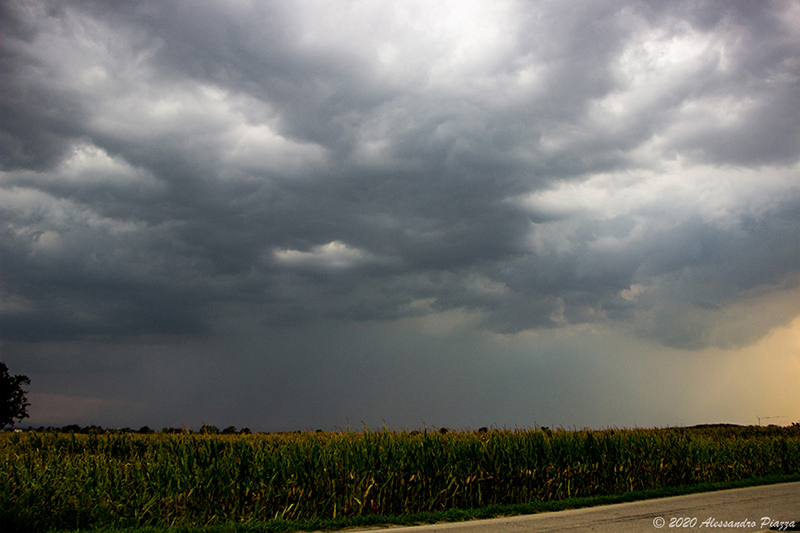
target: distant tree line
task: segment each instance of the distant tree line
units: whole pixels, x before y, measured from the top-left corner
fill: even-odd
[[[105,428],[96,425],[82,426],[75,424],[71,424],[62,427],[42,426],[35,428],[29,427],[24,431],[88,434],[124,434],[128,433],[145,434],[154,434],[159,432],[147,426],[143,426],[137,430],[127,427],[114,429],[110,428]],[[238,429],[234,426],[229,426],[220,431],[216,426],[203,425],[197,433],[202,434],[240,434],[244,435],[252,433],[250,429],[245,427]],[[193,434],[193,430],[186,428],[165,427],[160,430],[160,433],[169,434]]]

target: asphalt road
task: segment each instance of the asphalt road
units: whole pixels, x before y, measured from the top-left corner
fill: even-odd
[[[518,533],[541,532],[600,532],[604,533],[713,531],[748,532],[766,531],[777,525],[776,521],[800,523],[800,482],[796,482],[689,495],[596,507],[505,518],[409,527],[389,528],[390,533]]]

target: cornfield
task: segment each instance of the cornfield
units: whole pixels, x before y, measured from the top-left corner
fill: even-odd
[[[800,432],[797,427],[750,427],[729,428],[681,428],[586,431],[498,430],[484,432],[382,431],[235,435],[161,434],[148,435],[124,434],[85,435],[32,432],[0,435],[0,522],[10,529],[43,530],[68,527],[197,526],[235,522],[261,521],[277,517],[288,519],[331,518],[359,515],[402,515],[430,511],[514,504],[741,479],[758,476],[800,473]]]

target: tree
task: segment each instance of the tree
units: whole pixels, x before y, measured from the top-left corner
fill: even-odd
[[[0,363],[0,429],[14,424],[14,418],[19,422],[28,417],[27,408],[30,404],[27,401],[25,394],[28,392],[22,389],[22,384],[30,385],[30,379],[24,375],[19,375],[11,376],[5,363]]]

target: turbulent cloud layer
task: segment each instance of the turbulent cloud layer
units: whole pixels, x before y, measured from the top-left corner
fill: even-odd
[[[137,338],[209,336],[242,313],[266,325],[303,325],[320,319],[387,320],[457,311],[476,317],[475,327],[502,334],[585,323],[615,323],[670,347],[745,346],[800,314],[800,301],[758,306],[797,288],[800,276],[800,5],[793,2],[162,2],[7,2],[3,3],[0,150],[2,193],[2,332],[4,341],[120,340]]]

